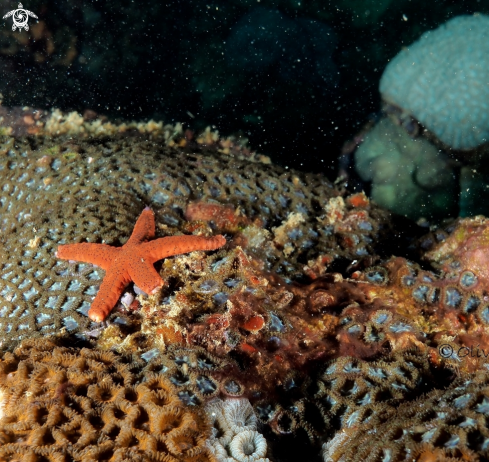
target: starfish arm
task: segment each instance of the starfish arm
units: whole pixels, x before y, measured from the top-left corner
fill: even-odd
[[[113,261],[118,255],[120,251],[120,248],[115,248],[105,244],[83,243],[76,244],[59,245],[55,257],[66,260],[72,260],[95,264],[105,270],[108,270]]]
[[[107,272],[96,296],[91,305],[91,307],[88,313],[89,318],[96,322],[101,322],[109,315],[123,291],[125,287],[129,284],[130,280],[129,276],[126,271],[120,270],[113,268]]]
[[[161,238],[141,244],[142,253],[153,263],[167,257],[186,253],[199,250],[215,250],[225,245],[226,241],[223,235],[218,235],[211,237],[188,235],[184,235],[180,236],[173,236]]]
[[[153,239],[155,234],[155,224],[154,213],[150,208],[146,207],[141,214],[137,221],[135,225],[132,233],[128,241],[128,243],[132,244],[139,243],[145,240]]]
[[[142,290],[148,294],[153,294],[159,290],[164,284],[162,279],[154,268],[152,263],[149,259],[138,256],[130,261],[130,263],[127,268],[131,280]]]

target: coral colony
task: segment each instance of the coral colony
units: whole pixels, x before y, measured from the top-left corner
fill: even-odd
[[[372,199],[382,206],[415,219],[422,217],[437,221],[450,216],[456,216],[459,208],[462,217],[488,211],[479,204],[479,191],[483,192],[487,183],[487,170],[484,153],[489,143],[489,89],[486,83],[486,77],[489,70],[489,15],[457,16],[434,30],[428,31],[415,42],[402,50],[386,66],[379,85],[385,116],[372,130],[361,136],[365,139],[354,155],[357,174],[372,186]]]
[[[489,220],[481,216],[455,220],[424,229],[379,207],[362,192],[352,193],[329,182],[324,176],[281,168],[238,142],[208,130],[199,134],[154,122],[118,125],[64,113],[2,108],[4,118],[0,146],[0,209],[2,237],[0,248],[0,460],[38,462],[141,461],[188,462],[369,461],[489,461]]]

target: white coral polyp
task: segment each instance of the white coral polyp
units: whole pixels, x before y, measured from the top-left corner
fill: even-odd
[[[229,425],[224,416],[220,413],[216,413],[212,416],[213,430],[213,437],[218,440],[221,445],[226,446],[230,443],[235,433],[229,427]]]
[[[207,441],[207,445],[214,456],[216,457],[217,461],[225,461],[228,459],[228,455],[227,451],[221,443],[217,440]]]
[[[380,82],[380,91],[384,100],[401,108],[415,118],[439,138],[442,142],[455,149],[472,149],[489,141],[489,86],[486,81],[489,70],[489,16],[479,14],[471,16],[466,15],[453,18],[436,29],[423,34],[420,39],[404,49],[387,65]]]
[[[230,428],[235,434],[245,430],[256,430],[257,426],[257,419],[252,406],[247,399],[243,398],[241,399],[230,399],[225,401],[223,407],[223,413],[225,418],[228,423]]]
[[[224,400],[216,399],[207,404],[206,410],[213,426],[213,431],[212,435],[207,442],[207,445],[216,458],[217,462],[270,462],[265,456],[267,452],[267,443],[264,437],[256,431],[257,427],[257,418],[249,401],[245,398],[236,399],[234,398],[229,398]]]
[[[246,430],[237,434],[233,439],[229,445],[229,449],[233,458],[240,462],[255,462],[262,461],[266,454],[267,448],[267,444],[265,439],[261,434],[254,430]]]

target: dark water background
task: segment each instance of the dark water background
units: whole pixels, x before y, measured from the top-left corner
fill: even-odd
[[[240,134],[248,138],[251,147],[271,156],[275,162],[304,170],[323,171],[331,178],[335,177],[336,160],[344,142],[355,134],[372,114],[379,110],[378,82],[387,61],[425,32],[459,14],[489,13],[489,2],[485,0],[450,1],[400,0],[202,1],[183,0],[162,2],[142,0],[132,1],[30,0],[23,7],[34,12],[40,20],[30,20],[31,31],[13,32],[11,19],[3,20],[0,32],[0,88],[7,106],[17,105],[82,111],[89,109],[115,118],[140,120],[154,118],[170,123],[181,122],[186,126],[197,130],[213,124],[223,135]],[[0,1],[2,12],[17,8],[17,2]]]

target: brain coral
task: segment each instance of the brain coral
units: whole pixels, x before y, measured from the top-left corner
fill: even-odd
[[[7,462],[19,461],[133,461],[148,462],[157,461],[174,462],[179,461],[206,462],[215,460],[206,445],[211,429],[210,423],[202,412],[184,406],[178,398],[169,379],[148,369],[141,359],[87,349],[65,348],[48,339],[24,341],[13,353],[6,353],[0,361],[0,385],[4,393],[6,405],[0,423],[0,460]]]
[[[489,138],[489,88],[487,84],[487,75],[489,71],[489,16],[478,14],[473,16],[460,16],[453,18],[436,29],[423,34],[420,39],[401,51],[387,66],[380,82],[380,91],[384,100],[405,110],[420,122],[441,141],[453,149],[470,149],[487,142]]]

